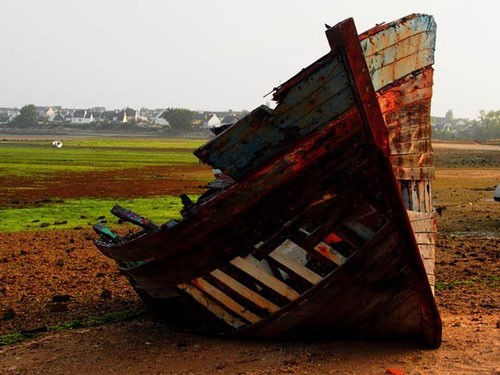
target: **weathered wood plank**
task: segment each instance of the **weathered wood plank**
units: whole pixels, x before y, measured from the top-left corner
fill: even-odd
[[[416,233],[425,233],[427,232],[434,233],[437,231],[435,219],[430,219],[432,220],[422,220],[414,221],[410,222],[413,230]]]
[[[436,33],[436,24],[432,16],[428,15],[413,15],[388,24],[384,24],[375,27],[360,35],[360,40],[361,46],[364,56],[369,56],[377,52],[402,41],[412,35],[425,32]]]
[[[407,210],[407,214],[411,222],[423,220],[434,220],[435,218],[435,213],[433,212],[422,212]]]
[[[404,143],[407,142],[417,141],[420,139],[431,138],[431,129],[429,124],[420,122],[418,125],[414,126],[405,127],[405,124],[400,124],[401,128],[396,131],[390,131],[388,136],[390,144]]]
[[[240,282],[219,270],[214,270],[209,274],[214,278],[241,296],[250,301],[261,308],[270,312],[274,312],[279,310],[279,306],[278,306],[242,284]]]
[[[406,108],[415,106],[419,106],[423,108],[427,107],[426,112],[430,112],[430,104],[432,96],[432,87],[427,87],[423,88],[415,88],[409,93],[403,96],[403,92],[395,92],[391,91],[378,97],[379,102],[388,126],[389,127],[394,124],[396,116],[403,117],[397,114],[397,113]]]
[[[313,249],[322,256],[339,266],[340,266],[345,263],[347,258],[345,257],[340,253],[324,242],[319,242]]]
[[[436,243],[436,237],[437,237],[436,233],[416,233],[415,236],[416,240],[419,245],[435,245]]]
[[[425,31],[411,35],[397,43],[377,51],[370,55],[365,55],[365,60],[371,75],[377,70],[395,63],[407,57],[424,50],[429,50],[433,51],[435,44],[435,33]]]
[[[434,63],[434,50],[426,49],[418,52],[412,55],[405,57],[390,65],[374,71],[372,74],[372,80],[375,90],[378,90],[383,87],[392,83],[414,71],[421,69]]]
[[[254,323],[260,320],[261,318],[242,306],[224,293],[202,278],[198,278],[193,280],[192,279],[192,284],[205,293],[220,303],[228,309],[241,317],[251,323]]]
[[[322,281],[322,277],[318,275],[290,257],[289,257],[278,251],[274,251],[269,254],[268,258],[272,259],[277,263],[279,268],[280,267],[288,273],[289,272],[301,278],[314,285]]]
[[[300,297],[300,294],[290,287],[284,283],[268,274],[252,263],[247,260],[240,257],[238,257],[229,262],[234,266],[260,282],[267,287],[291,301],[295,300],[296,298]]]
[[[428,153],[432,152],[432,146],[430,138],[423,138],[423,139],[406,142],[396,143],[390,143],[389,148],[390,146],[390,151],[391,155],[419,154],[420,153]]]
[[[428,167],[432,166],[433,156],[432,152],[427,152],[429,153],[424,153],[390,156],[391,163],[395,167],[423,167],[428,166]]]
[[[397,179],[402,180],[431,180],[435,177],[435,172],[434,167],[430,166],[428,167],[395,167],[394,172]]]
[[[429,67],[422,69],[418,74],[411,74],[398,81],[397,84],[386,87],[377,92],[379,105],[388,125],[393,122],[393,117],[398,116],[398,112],[405,108],[412,106],[419,103],[423,103],[430,109],[430,103],[432,95],[433,77],[433,67]]]
[[[435,286],[436,279],[434,274],[430,274],[428,273],[427,275],[429,282],[431,285],[431,286]]]
[[[214,302],[204,296],[202,292],[195,287],[191,285],[185,284],[179,284],[178,288],[191,296],[199,303],[218,318],[220,319],[232,327],[238,329],[247,324],[237,317],[229,313]]]
[[[432,209],[431,207],[427,207],[427,202],[426,195],[430,194],[426,192],[425,187],[425,181],[418,181],[418,191],[420,202],[421,207],[421,211],[427,212],[431,210]]]
[[[275,113],[283,113],[288,111],[298,103],[302,101],[306,97],[310,96],[312,97],[316,96],[318,90],[331,91],[329,92],[340,91],[338,88],[344,86],[347,80],[346,73],[341,57],[337,55],[331,58],[319,69],[312,74],[304,78],[295,88],[290,90],[287,95],[282,97]],[[336,85],[337,89],[331,87]]]
[[[422,256],[422,258],[429,259],[435,259],[435,249],[436,247],[434,243],[432,244],[422,243],[418,243],[419,250]],[[416,233],[416,236],[421,235],[426,235],[435,236],[435,234],[433,233]]]
[[[367,241],[371,239],[374,235],[374,232],[369,228],[360,222],[352,218],[349,219],[344,221],[343,224],[345,226],[362,238],[363,240]]]
[[[424,267],[426,271],[426,273],[430,274],[434,274],[435,266],[435,260],[434,258],[430,259],[427,259],[423,258]]]

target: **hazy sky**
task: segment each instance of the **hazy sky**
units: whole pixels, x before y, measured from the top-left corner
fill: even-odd
[[[109,108],[126,107],[185,107],[193,109],[224,110],[252,109],[265,102],[263,95],[329,50],[324,23],[332,25],[348,17],[354,17],[359,33],[383,21],[388,22],[414,12],[433,14],[438,26],[435,72],[435,86],[432,113],[441,116],[451,107],[457,117],[476,117],[480,109],[500,109],[500,38],[499,25],[500,1],[382,0],[314,1],[254,1],[79,0],[0,0],[0,47],[0,106],[21,106],[28,103],[74,107],[105,106]]]

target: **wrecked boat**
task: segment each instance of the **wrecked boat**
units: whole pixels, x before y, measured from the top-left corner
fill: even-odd
[[[134,212],[115,206],[113,214],[144,228],[132,236],[120,237],[105,227],[95,227],[101,238],[94,243],[104,254],[114,260],[143,300],[161,314],[171,326],[223,335],[241,335],[254,338],[323,337],[412,337],[421,340],[431,347],[439,347],[441,340],[441,321],[433,295],[434,273],[435,219],[432,204],[432,152],[430,140],[430,108],[436,27],[432,16],[414,14],[391,23],[379,25],[359,36],[351,18],[325,30],[331,51],[274,90],[275,110],[262,105],[194,152],[200,160],[214,168],[216,179],[195,203],[183,195],[182,221],[171,220],[160,227]]]

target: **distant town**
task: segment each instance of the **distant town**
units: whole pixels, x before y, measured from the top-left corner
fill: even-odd
[[[66,108],[59,106],[43,106],[27,105],[21,108],[0,107],[0,126],[3,131],[23,129],[25,131],[38,132],[63,130],[127,132],[163,132],[171,134],[180,133],[205,133],[210,129],[230,126],[250,112],[247,111],[196,111],[180,108],[158,108],[154,109],[146,108],[135,109],[130,107],[110,110],[104,107],[96,107],[84,109]],[[434,139],[461,139],[480,140],[500,138],[500,111],[481,111],[477,119],[455,118],[451,109],[443,117],[431,116],[431,122]]]
[[[110,110],[104,107],[96,107],[84,109],[66,108],[59,106],[42,106],[28,105],[21,108],[0,108],[0,125],[3,129],[14,128],[44,130],[42,129],[73,128],[89,128],[95,130],[101,129],[148,130],[179,131],[201,131],[233,124],[248,113],[248,111],[195,111],[179,108],[161,108],[151,109],[147,108],[135,109],[130,107]]]
[[[447,139],[451,140],[455,139],[474,140],[479,140],[496,139],[500,138],[500,110],[496,111],[480,111],[478,119],[455,118],[451,109],[447,111],[444,117],[431,116],[432,136],[437,139]]]

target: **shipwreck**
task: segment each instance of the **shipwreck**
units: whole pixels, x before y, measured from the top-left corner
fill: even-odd
[[[434,255],[437,228],[432,201],[433,174],[430,116],[436,25],[432,16],[413,14],[393,22],[379,25],[359,35],[351,18],[325,30],[331,51],[273,90],[274,110],[263,105],[222,131],[213,139],[195,151],[196,156],[215,170],[215,180],[208,185],[208,190],[195,202],[183,195],[182,219],[158,225],[139,215],[116,205],[112,213],[143,228],[132,236],[120,237],[102,225],[95,228],[100,237],[95,243],[103,254],[113,259],[143,300],[162,315],[171,326],[221,335],[238,335],[255,338],[318,337],[410,337],[421,340],[431,347],[439,347],[441,340],[441,321],[434,297]]]

